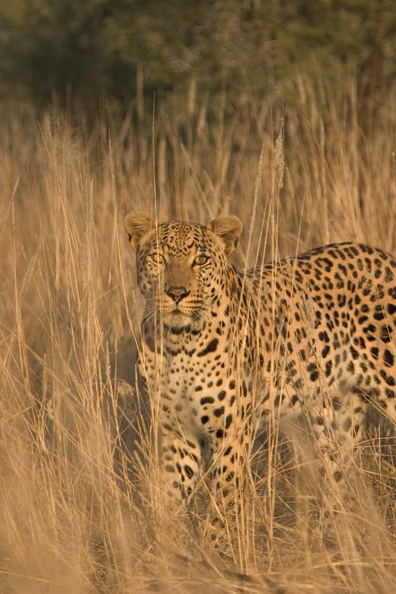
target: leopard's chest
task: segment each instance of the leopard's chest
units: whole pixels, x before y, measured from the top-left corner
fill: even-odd
[[[151,350],[146,346],[144,356],[146,367],[150,368],[149,381],[149,392],[160,405],[160,415],[164,424],[174,430],[196,436],[221,431],[230,424],[230,412],[236,408],[236,383],[233,368],[230,364],[226,336],[208,332],[194,341],[171,340],[163,341],[160,349]]]

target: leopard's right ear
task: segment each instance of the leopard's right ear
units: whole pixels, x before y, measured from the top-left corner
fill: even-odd
[[[220,216],[213,220],[207,225],[207,229],[219,237],[223,241],[225,248],[225,252],[228,257],[231,255],[235,248],[242,231],[242,224],[238,217],[230,215],[231,216]]]
[[[129,237],[129,240],[135,252],[139,251],[143,243],[144,237],[149,233],[157,228],[158,222],[146,212],[132,212],[125,216],[125,227]]]

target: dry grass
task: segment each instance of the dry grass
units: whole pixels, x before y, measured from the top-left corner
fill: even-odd
[[[315,94],[307,80],[296,81],[294,105],[285,109],[279,103],[242,98],[238,107],[229,104],[225,95],[218,105],[197,104],[193,88],[186,112],[173,96],[167,102],[157,99],[155,119],[139,105],[137,123],[129,115],[120,121],[105,107],[92,131],[81,119],[78,127],[56,113],[43,118],[39,125],[26,107],[2,115],[0,121],[0,242],[2,274],[0,293],[0,590],[3,594],[61,592],[85,593],[212,592],[388,593],[396,589],[395,508],[395,473],[391,447],[375,432],[361,452],[359,494],[361,505],[358,511],[344,510],[337,526],[338,533],[331,544],[322,541],[312,528],[323,495],[304,431],[289,428],[297,455],[291,455],[291,443],[283,440],[273,449],[277,433],[258,439],[250,461],[253,480],[244,498],[239,542],[234,544],[234,558],[224,559],[202,538],[204,520],[192,510],[171,518],[163,508],[153,447],[156,427],[147,410],[147,404],[118,380],[135,385],[136,340],[143,303],[136,291],[134,261],[123,230],[123,217],[129,210],[147,210],[162,220],[176,218],[207,222],[220,213],[236,213],[246,225],[237,260],[242,265],[295,253],[326,242],[357,239],[396,253],[395,114],[391,102],[383,107],[374,136],[367,140],[358,127],[355,91],[351,81],[345,81],[341,100],[322,87]]]

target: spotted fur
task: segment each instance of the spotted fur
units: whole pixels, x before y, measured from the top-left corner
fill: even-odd
[[[395,404],[396,260],[385,252],[363,244],[343,243],[320,247],[294,258],[271,264],[241,275],[229,261],[243,226],[236,217],[218,217],[207,226],[173,221],[160,225],[146,213],[131,213],[126,218],[126,228],[137,255],[138,285],[147,302],[142,324],[142,341],[139,368],[140,376],[153,401],[159,405],[162,440],[162,466],[169,493],[178,501],[193,491],[209,460],[216,490],[226,497],[230,486],[238,480],[246,442],[250,437],[254,421],[272,412],[279,417],[305,412],[309,415],[316,438],[336,481],[342,480],[341,460],[350,455],[353,445],[359,440],[365,411],[369,400],[392,420],[396,421]]]

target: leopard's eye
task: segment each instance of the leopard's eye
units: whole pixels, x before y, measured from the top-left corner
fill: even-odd
[[[209,261],[209,258],[207,256],[203,255],[198,255],[194,260],[194,264],[201,266],[205,264]]]
[[[163,264],[165,263],[165,259],[163,255],[157,252],[156,252],[152,254],[151,255],[151,259],[157,264]]]

